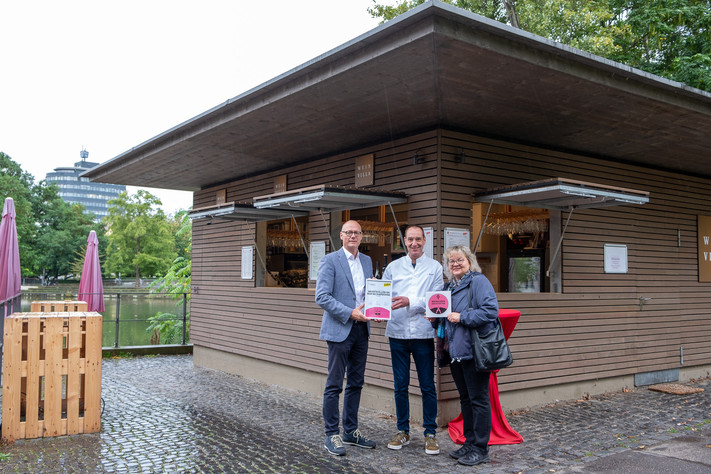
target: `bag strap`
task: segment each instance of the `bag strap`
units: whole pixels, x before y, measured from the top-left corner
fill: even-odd
[[[473,310],[473,306],[474,288],[473,281],[472,281],[474,277],[478,272],[473,272],[472,277],[470,280],[469,289],[468,288],[469,296],[469,310]],[[497,314],[497,316],[493,322],[500,325],[500,319]]]
[[[469,302],[469,310],[473,310],[474,289],[473,280],[475,274],[473,271],[471,276],[468,290]]]

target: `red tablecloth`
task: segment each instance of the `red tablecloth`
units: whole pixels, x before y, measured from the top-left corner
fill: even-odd
[[[522,443],[523,439],[521,435],[511,428],[506,419],[500,404],[498,386],[497,371],[491,373],[489,385],[489,393],[492,415],[492,427],[489,445],[514,444]],[[520,311],[507,309],[499,309],[499,316],[504,332],[506,339],[511,335],[520,317]],[[462,424],[462,415],[461,414],[449,422],[448,429],[451,439],[456,443],[463,444],[465,441]]]

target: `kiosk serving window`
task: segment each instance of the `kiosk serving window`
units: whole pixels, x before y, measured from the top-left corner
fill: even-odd
[[[492,205],[490,210],[487,206],[478,203],[473,205],[474,237],[482,230],[477,253],[477,259],[484,273],[489,279],[497,292],[535,293],[550,291],[550,279],[545,275],[550,255],[550,235],[549,231],[550,213],[547,209],[521,207],[499,204]]]
[[[330,240],[329,251],[337,250],[341,245],[339,231],[343,222],[350,219],[358,220],[361,224],[364,234],[360,249],[372,257],[374,265],[374,273],[380,273],[384,267],[393,257],[393,238],[395,238],[396,221],[402,217],[405,207],[397,205],[407,202],[404,193],[369,190],[358,188],[346,188],[334,186],[318,185],[254,198],[254,206],[265,211],[300,212],[319,213],[324,223],[329,223],[329,235],[324,237]],[[281,250],[275,246],[271,250],[274,260],[266,267],[277,268],[280,264],[283,257],[285,272],[290,270],[295,279],[292,283],[302,288],[301,274],[302,270],[308,284],[308,252],[300,253],[297,248],[289,246],[288,252],[282,257]],[[269,222],[265,230],[266,235],[285,232],[286,223]],[[300,224],[293,229],[300,232],[306,248],[310,244],[305,236],[309,235],[305,220],[293,219],[295,222],[304,222],[303,232]],[[302,268],[302,257],[307,267]]]
[[[400,218],[407,217],[404,204],[408,200],[404,193],[344,188],[334,186],[319,185],[252,198],[254,203],[232,202],[221,202],[215,205],[191,210],[188,215],[193,219],[205,219],[207,224],[214,222],[235,221],[254,224],[252,244],[255,269],[254,282],[257,287],[280,287],[307,288],[309,283],[309,245],[310,241],[309,214],[319,213],[324,223],[330,222],[330,230],[322,237],[331,240],[330,251],[340,248],[339,231],[344,220],[355,219],[362,223],[364,234],[361,249],[373,257],[374,273],[380,274],[389,261],[400,254],[395,243],[399,236],[397,223]]]
[[[275,286],[299,288],[306,288],[308,284],[308,259],[305,245],[308,246],[308,234],[307,227],[308,221],[306,217],[293,218],[266,222],[266,256],[265,260],[266,272],[265,286]]]
[[[568,221],[576,209],[596,208],[628,204],[645,204],[650,200],[648,192],[561,178],[553,178],[547,180],[523,183],[493,189],[475,194],[476,203],[473,207],[473,227],[478,236],[475,245],[480,266],[498,292],[516,292],[535,293],[548,291],[561,292],[562,284],[560,250]],[[566,224],[561,223],[561,211],[567,211]]]

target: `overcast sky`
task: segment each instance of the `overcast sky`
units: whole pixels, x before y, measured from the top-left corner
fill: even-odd
[[[366,32],[379,24],[367,11],[373,0],[317,0],[293,1],[193,0],[55,1],[3,1],[0,6],[2,24],[0,48],[0,149],[39,180],[56,167],[74,165],[83,147],[89,152],[89,161],[104,162],[182,122],[189,119]],[[191,193],[151,190],[163,200],[166,213],[191,205]]]

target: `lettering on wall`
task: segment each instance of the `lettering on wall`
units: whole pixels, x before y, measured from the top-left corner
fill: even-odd
[[[226,200],[226,189],[221,189],[216,191],[216,205],[225,204]]]
[[[373,160],[374,154],[369,154],[355,158],[355,186],[360,187],[372,185],[374,181],[373,177],[374,165],[373,167],[374,158]]]
[[[287,190],[287,176],[285,173],[284,175],[276,176],[274,179],[274,193],[279,193],[288,191]]]
[[[711,216],[702,216],[697,216],[698,245],[699,256],[698,254],[699,282],[711,282]]]

